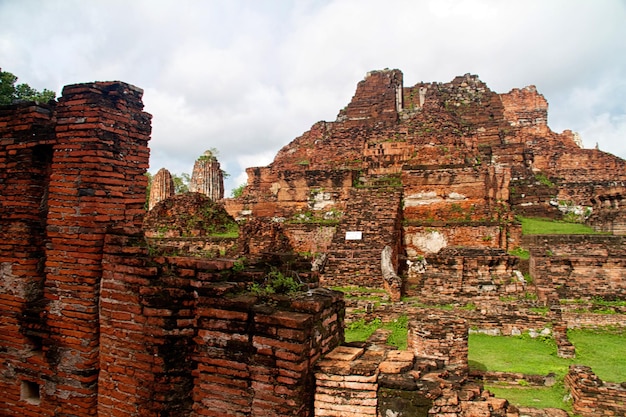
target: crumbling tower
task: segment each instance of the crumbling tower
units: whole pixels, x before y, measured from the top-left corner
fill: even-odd
[[[223,173],[215,155],[211,150],[207,150],[203,155],[198,158],[195,162],[189,186],[189,192],[198,192],[206,195],[214,201],[222,200],[224,196]]]
[[[161,168],[155,175],[152,180],[152,183],[150,188],[149,205],[148,209],[151,210],[157,203],[166,199],[174,195],[175,193],[175,189],[173,179],[171,174],[166,168]]]

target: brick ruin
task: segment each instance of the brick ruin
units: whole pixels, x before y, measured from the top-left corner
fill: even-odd
[[[221,170],[220,165],[213,151],[208,150],[195,161],[191,177],[189,178],[188,191],[205,195],[212,200],[217,202],[224,198],[224,172]],[[152,210],[159,202],[168,199],[176,194],[175,184],[171,173],[165,168],[161,168],[154,176],[150,185],[150,189],[148,197],[148,210]]]
[[[156,204],[175,195],[175,188],[173,179],[171,174],[166,168],[162,168],[154,175],[150,186],[148,210],[152,210]]]
[[[281,268],[281,262],[249,264],[244,271],[232,260],[216,260],[199,257],[171,256],[147,241],[143,229],[150,116],[142,111],[141,90],[121,82],[67,85],[57,103],[45,105],[26,103],[1,108],[0,191],[2,196],[0,261],[1,269],[0,386],[3,392],[2,415],[36,416],[147,415],[264,415],[271,409],[274,415],[312,415],[313,367],[317,359],[343,341],[343,302],[339,292],[317,289],[309,268],[298,275],[311,286],[298,296],[256,296],[247,291],[247,285],[266,276],[269,268]],[[208,214],[230,217],[205,196],[193,193],[182,198],[185,211],[193,207],[203,211],[189,230],[205,230],[202,220],[213,220]],[[168,210],[170,198],[157,204],[152,211]]]
[[[570,131],[552,133],[547,124],[547,100],[532,86],[502,94],[491,91],[477,76],[466,74],[446,83],[420,83],[412,87],[403,87],[403,74],[397,70],[372,71],[358,85],[355,95],[333,122],[320,122],[280,150],[269,167],[248,168],[248,183],[241,199],[225,201],[227,210],[236,218],[254,218],[281,224],[295,251],[328,255],[320,280],[325,285],[353,285],[388,289],[394,300],[402,295],[443,298],[494,297],[534,291],[522,277],[530,267],[506,251],[528,244],[522,241],[521,228],[513,216],[520,215],[584,221],[598,230],[622,234],[624,209],[620,203],[626,184],[626,161],[595,149],[581,149],[579,136]],[[625,274],[620,237],[597,240],[598,249],[588,267],[610,271],[597,276],[605,289],[600,296],[622,297],[620,278]],[[547,261],[534,251],[533,278],[554,288],[540,288],[541,298],[564,283],[554,283],[548,269],[573,268],[581,272],[563,272],[569,288],[586,288],[584,262],[560,254],[561,266],[544,267]],[[391,248],[391,268],[404,278],[400,284],[391,286],[380,274],[381,255],[386,246]],[[567,253],[584,255],[585,249],[573,248]]]
[[[206,195],[214,201],[218,201],[224,198],[223,172],[220,167],[220,164],[212,151],[208,150],[199,158],[195,161],[189,185],[189,191],[201,193]]]
[[[3,393],[2,408],[3,415],[45,416],[60,415],[88,416],[96,414],[99,404],[99,383],[101,350],[100,337],[105,329],[101,326],[100,295],[103,273],[103,248],[108,229],[113,225],[120,227],[140,227],[145,213],[146,172],[149,155],[150,115],[142,111],[142,90],[119,82],[67,85],[57,103],[43,105],[30,103],[7,106],[0,108],[0,189],[2,200],[0,207],[0,261],[1,269],[0,388]]]
[[[465,75],[447,83],[422,83],[406,88],[399,70],[369,72],[335,122],[321,122],[283,148],[268,167],[248,168],[248,184],[239,199],[223,199],[223,189],[211,198],[195,192],[172,197],[171,175],[160,171],[153,184],[155,202],[147,216],[144,209],[149,153],[150,117],[143,109],[141,89],[117,81],[66,86],[58,102],[17,104],[0,108],[0,388],[5,393],[0,412],[9,416],[95,415],[136,416],[393,416],[406,412],[426,416],[518,416],[526,413],[483,390],[479,376],[469,374],[467,363],[467,340],[469,328],[510,335],[529,330],[552,331],[562,356],[573,354],[565,332],[570,327],[612,324],[626,327],[626,311],[600,320],[558,305],[559,298],[623,298],[626,255],[623,250],[625,161],[608,154],[580,148],[573,132],[554,133],[547,127],[547,101],[532,87],[497,95],[475,76]],[[404,313],[409,316],[409,348],[402,352],[389,347],[381,330],[364,343],[344,344],[344,322],[358,317],[391,319]],[[582,415],[609,414],[621,388],[589,382],[591,371],[573,367],[566,381],[574,396],[574,409]],[[580,219],[614,235],[523,238],[514,214]],[[340,292],[324,288],[335,285],[383,289],[394,303],[362,309]],[[289,295],[253,292],[277,272],[297,278],[302,290]],[[417,297],[426,304],[451,303],[476,307],[452,312],[400,302],[400,296]],[[220,166],[209,156],[194,177],[205,179]],[[239,238],[213,238],[211,232],[234,225],[239,228]],[[506,252],[521,245],[530,249],[531,259],[525,262]],[[549,307],[547,314],[532,314],[536,306]]]
[[[582,149],[579,136],[572,132],[554,133],[547,125],[548,103],[533,85],[498,95],[475,76],[467,74],[446,83],[422,83],[405,88],[401,71],[396,70],[372,71],[358,85],[354,97],[333,122],[319,122],[279,151],[270,166],[247,169],[248,183],[241,199],[225,201],[226,208],[234,217],[262,220],[285,233],[294,252],[324,254],[320,279],[322,285],[355,286],[386,290],[391,301],[410,296],[430,304],[472,305],[476,310],[455,312],[480,331],[514,335],[526,331],[552,333],[557,343],[559,356],[572,357],[576,354],[566,335],[568,327],[612,325],[624,326],[623,312],[603,317],[573,312],[559,299],[623,299],[624,265],[623,239],[624,211],[621,203],[626,177],[626,161],[595,149]],[[516,215],[581,221],[614,235],[522,238]],[[397,316],[399,311],[372,311],[372,302],[353,307],[348,301],[346,321],[363,317],[350,311],[367,311],[367,318]],[[531,251],[529,262],[507,253],[518,246]],[[421,311],[405,305],[399,308],[413,316]],[[380,268],[390,260],[390,279]],[[549,309],[538,315],[533,310]]]

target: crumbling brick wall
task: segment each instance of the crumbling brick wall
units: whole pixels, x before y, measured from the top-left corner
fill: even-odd
[[[249,416],[312,416],[313,382],[312,368],[318,358],[338,345],[343,339],[343,304],[341,293],[318,289],[295,296],[277,296],[264,299],[245,290],[258,272],[238,271],[233,260],[209,260],[200,258],[151,256],[141,233],[129,235],[125,229],[108,236],[105,248],[101,303],[101,361],[99,414],[104,415],[129,416],[146,415]]]
[[[6,106],[0,110],[0,193],[2,200],[0,207],[0,291],[2,324],[0,330],[0,389],[3,393],[3,412],[7,415],[61,415],[90,416],[96,414],[99,364],[99,325],[98,306],[102,250],[106,229],[112,225],[140,225],[144,210],[146,180],[143,174],[148,168],[150,116],[142,111],[141,89],[119,82],[66,85],[58,102],[45,105],[29,103]]]
[[[623,299],[626,295],[626,284],[623,279],[626,272],[626,254],[624,243],[624,236],[590,235],[566,235],[552,236],[547,235],[526,237],[525,239],[530,248],[531,255],[530,262],[530,272],[539,288],[549,297],[555,298],[587,298],[595,296],[609,300],[616,299]]]
[[[340,293],[314,289],[299,296],[267,299],[241,294],[259,272],[240,272],[234,262],[153,256],[141,229],[144,212],[150,116],[142,111],[141,90],[120,82],[71,85],[65,88],[59,102],[43,106],[31,103],[0,108],[0,317],[0,411],[6,416],[179,415],[240,415],[242,411],[254,415],[287,415],[312,416],[313,375],[311,369],[316,360],[343,340],[343,303]]]
[[[594,417],[626,415],[626,389],[623,384],[609,383],[600,380],[590,367],[578,365],[571,365],[568,373],[565,377],[565,384],[570,391],[573,402],[573,409],[575,413],[585,417]]]

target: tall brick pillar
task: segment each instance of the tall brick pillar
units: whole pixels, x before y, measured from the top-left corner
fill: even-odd
[[[106,230],[111,226],[140,226],[143,218],[147,178],[143,175],[148,167],[149,151],[147,147],[150,131],[150,116],[142,111],[141,89],[119,82],[66,85],[57,107],[56,143],[54,148],[48,194],[47,238],[44,297],[47,303],[45,324],[49,332],[47,358],[52,368],[51,383],[46,385],[44,397],[49,399],[48,407],[54,407],[56,415],[92,416],[97,414],[99,358],[99,290],[102,271],[102,251]]]
[[[212,151],[206,151],[202,156],[195,161],[188,191],[201,193],[206,195],[214,201],[218,201],[224,198],[223,172],[220,167],[220,164]]]
[[[0,107],[0,416],[50,416],[54,411],[42,408],[42,390],[52,374],[43,356],[43,342],[47,333],[41,322],[41,315],[44,307],[43,290],[44,286],[45,236],[47,209],[47,190],[50,173],[54,132],[53,118],[55,106],[24,104]]]
[[[148,209],[151,210],[157,203],[175,195],[175,187],[171,173],[166,168],[161,168],[154,176],[152,180],[151,189],[150,187],[149,204]]]

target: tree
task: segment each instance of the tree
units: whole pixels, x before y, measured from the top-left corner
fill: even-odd
[[[24,83],[15,85],[18,79],[15,75],[9,72],[5,72],[0,69],[0,105],[11,104],[16,101],[35,101],[45,103],[56,98],[56,92],[46,89],[40,92]]]
[[[231,193],[232,197],[237,198],[241,197],[245,188],[247,185],[247,183],[244,183],[230,191],[232,192]]]
[[[147,178],[146,196],[145,207],[146,211],[150,210],[149,209],[150,194],[153,177],[153,176],[149,171],[144,174]]]
[[[179,174],[172,174],[172,178],[174,183],[175,194],[179,194],[188,192],[189,190],[190,175],[186,173]]]

